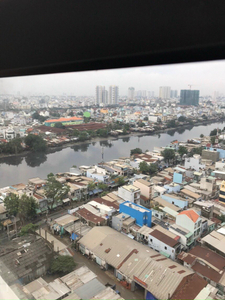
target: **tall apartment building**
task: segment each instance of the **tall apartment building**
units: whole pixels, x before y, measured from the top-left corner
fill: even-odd
[[[181,105],[185,105],[192,106],[190,105],[198,106],[199,104],[199,90],[192,90],[188,89],[190,90],[181,90],[180,95],[180,103]]]
[[[222,181],[222,183],[220,189],[219,198],[219,202],[223,203],[224,205],[225,201],[225,181]]]
[[[118,104],[119,96],[119,87],[117,86],[110,86],[109,89],[109,99],[108,104],[114,105]]]
[[[170,97],[170,95],[171,87],[165,86],[161,86],[159,89],[159,98],[164,99],[169,99]]]
[[[135,96],[135,88],[133,87],[129,87],[128,90],[128,99],[130,100],[134,100]]]
[[[95,104],[97,105],[102,104],[108,104],[108,92],[109,91],[105,90],[105,86],[96,86],[96,100]]]
[[[176,90],[171,90],[170,93],[170,98],[177,98],[178,94],[178,91]]]

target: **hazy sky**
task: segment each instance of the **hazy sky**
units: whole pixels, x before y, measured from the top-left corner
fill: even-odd
[[[219,93],[225,94],[225,60],[219,61],[196,63],[191,63],[171,65],[143,67],[122,69],[82,72],[68,73],[49,75],[44,75],[20,77],[4,78],[0,79],[0,94],[3,93],[17,94],[19,91],[21,95],[46,94],[59,95],[63,93],[77,96],[86,95],[88,96],[95,95],[95,85],[105,85],[107,89],[111,85],[118,85],[120,90],[120,95],[127,95],[128,91],[128,87],[133,86],[137,90],[141,90],[154,91],[157,97],[160,86],[169,86],[173,89],[189,89],[188,85],[193,84],[192,89],[200,89],[200,95],[212,95],[214,91],[219,91]]]

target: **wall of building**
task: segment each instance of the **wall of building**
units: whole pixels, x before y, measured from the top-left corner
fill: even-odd
[[[166,201],[179,207],[183,209],[187,207],[188,207],[189,203],[188,201],[184,199],[185,200],[181,200],[173,198],[171,195],[163,194],[165,195],[161,195],[162,199],[166,200]]]
[[[179,242],[185,247],[186,247],[187,239],[185,236],[179,233],[175,230],[173,228],[169,227],[169,231],[175,234],[180,236],[180,238]]]
[[[218,161],[219,159],[219,152],[210,150],[203,150],[202,153],[202,158],[204,159],[208,159],[213,161],[214,162]]]
[[[142,195],[149,199],[151,197],[152,191],[152,187],[149,187],[145,185],[138,181],[135,181],[133,184],[134,186],[139,188],[141,193],[141,195]]]
[[[219,154],[219,159],[217,159],[217,160],[225,158],[225,150],[224,149],[210,148],[209,150],[216,152],[220,153]],[[217,151],[214,151],[215,150]]]
[[[177,183],[182,184],[183,176],[182,174],[174,172],[173,177],[173,182]]]
[[[136,219],[136,224],[140,226],[147,225],[145,226],[151,227],[151,225],[152,211],[145,208],[139,205],[134,205],[138,208],[146,210],[144,211],[140,211],[124,204],[129,202],[125,202],[121,204],[120,205],[120,213],[124,213]]]
[[[176,255],[175,253],[175,249],[171,247],[154,237],[149,234],[148,242],[149,242],[148,246],[159,252],[164,252],[168,254],[172,260],[175,260]]]
[[[167,191],[167,193],[176,193],[180,191],[180,185],[178,184],[176,185],[165,185],[164,187]]]
[[[196,170],[194,171],[199,171],[200,168],[203,169],[205,168],[205,165],[201,164],[200,163],[198,158],[191,157],[189,158],[185,158],[185,168],[188,169],[190,168]]]

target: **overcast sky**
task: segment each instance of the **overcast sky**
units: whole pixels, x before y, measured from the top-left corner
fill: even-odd
[[[69,73],[58,74],[20,77],[4,78],[0,79],[0,94],[3,93],[17,94],[19,91],[21,95],[44,94],[59,95],[63,94],[79,96],[83,95],[90,96],[95,95],[95,85],[104,85],[107,90],[110,85],[119,85],[120,95],[127,95],[128,91],[128,87],[132,86],[137,90],[141,90],[154,91],[157,97],[160,86],[170,86],[173,90],[188,89],[189,84],[193,85],[191,89],[200,89],[200,95],[212,95],[215,90],[222,94],[225,94],[225,61],[212,61],[214,62],[192,63],[171,65],[144,67],[96,71]]]

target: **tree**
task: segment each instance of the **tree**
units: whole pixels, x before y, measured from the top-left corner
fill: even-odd
[[[180,116],[178,119],[179,122],[185,122],[186,121],[186,117],[184,116]]]
[[[149,164],[148,166],[147,162],[143,161],[141,163],[140,161],[139,167],[140,171],[144,174],[149,174]]]
[[[79,140],[82,141],[88,140],[89,138],[89,136],[87,132],[83,131],[81,132],[80,132],[79,136]]]
[[[188,153],[188,149],[184,146],[179,146],[178,152],[182,158],[183,155]]]
[[[108,135],[108,131],[109,130],[105,129],[101,128],[103,129],[99,129],[98,128],[97,133],[100,137],[107,137]]]
[[[123,176],[119,176],[117,179],[117,182],[119,186],[121,186],[125,184],[125,181]]]
[[[105,191],[108,190],[108,185],[105,184],[101,182],[101,183],[98,184],[98,189]]]
[[[169,161],[175,158],[175,151],[173,149],[169,149],[168,148],[164,149],[161,153],[161,154],[164,158],[165,162],[168,162],[169,164]]]
[[[54,125],[55,128],[59,128],[63,129],[66,127],[60,122],[56,122]]]
[[[18,214],[19,202],[19,197],[15,194],[10,194],[10,195],[5,197],[4,202],[4,206],[5,206],[7,211],[10,216],[16,216]]]
[[[39,206],[35,199],[32,197],[30,197],[25,194],[23,194],[19,200],[18,214],[19,216],[21,221],[24,222],[24,220],[32,219],[37,216],[36,210],[37,210]]]
[[[68,115],[71,117],[75,116],[74,115],[73,111],[70,111]]]
[[[130,154],[131,156],[135,154],[142,154],[142,150],[139,148],[134,148],[136,149],[132,149],[130,152]]]
[[[211,144],[214,145],[215,144],[215,140],[216,140],[215,136],[213,136],[209,139],[211,140]]]
[[[45,187],[45,194],[51,204],[51,209],[52,209],[54,204],[58,205],[56,204],[62,203],[63,198],[67,195],[69,191],[69,187],[66,185],[64,185],[58,181],[55,177],[53,173],[51,173],[47,175],[47,181]]]
[[[32,134],[30,134],[24,138],[26,139],[24,140],[27,147],[29,147],[29,149],[35,152],[43,152],[47,149],[47,145],[46,143],[41,136],[37,136]]]
[[[52,260],[50,268],[51,271],[54,275],[54,273],[65,274],[69,273],[73,271],[76,265],[74,261],[73,257],[69,256],[58,256],[58,257]]]
[[[89,182],[87,187],[88,189],[88,191],[92,191],[97,188],[96,187],[96,186],[94,182]]]
[[[146,117],[148,116],[144,117],[143,121],[144,119],[144,121],[148,121],[148,117]]]
[[[167,126],[168,128],[172,128],[176,127],[176,121],[175,120],[171,120],[167,122]]]
[[[204,136],[204,134],[200,134],[200,138],[203,138]]]
[[[215,129],[210,132],[210,136],[216,136],[217,134],[217,129]]]
[[[15,138],[10,141],[6,143],[2,144],[0,144],[0,153],[11,154],[15,154],[20,153],[24,150],[21,144],[22,144],[22,142],[21,138]]]
[[[151,165],[150,163],[149,170],[149,174],[152,175],[158,172],[158,168],[157,164],[153,163]]]
[[[20,236],[23,236],[28,234],[29,233],[36,233],[34,232],[38,229],[38,225],[30,223],[26,225],[21,228]]]
[[[140,127],[144,127],[145,125],[145,123],[141,122],[139,122],[138,125]]]
[[[80,132],[76,129],[73,131],[73,135],[78,137]]]

